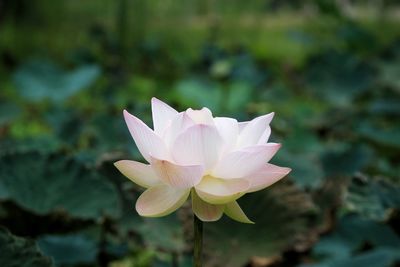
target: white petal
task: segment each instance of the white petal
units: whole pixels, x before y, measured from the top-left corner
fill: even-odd
[[[224,151],[228,151],[233,148],[236,142],[238,137],[239,129],[238,123],[236,119],[229,118],[223,117],[216,117],[218,118],[214,118],[214,121],[217,129],[219,133],[224,141]]]
[[[261,143],[265,143],[269,137],[270,132],[269,125],[274,115],[273,111],[272,113],[258,117],[245,124],[240,124],[241,127],[243,127],[239,135],[237,144],[237,148],[241,148],[254,145]]]
[[[190,127],[184,132],[178,136],[172,148],[172,155],[176,162],[181,165],[203,165],[207,171],[208,170],[213,167],[218,159],[222,144],[222,140],[216,128],[214,127],[202,124],[197,124]]]
[[[245,121],[247,122],[238,122],[239,132],[240,134],[242,132],[245,127],[249,124],[249,121]]]
[[[266,141],[268,141],[271,134],[271,126],[270,128],[269,124],[261,136],[257,144],[264,144],[268,142]]]
[[[159,185],[161,186],[152,187],[143,192],[136,202],[136,209],[139,215],[147,217],[159,217],[167,215],[173,212],[181,206],[182,206],[188,197],[190,193],[190,189],[178,189],[165,185]]]
[[[195,186],[195,189],[200,198],[207,202],[211,204],[225,204],[233,201],[245,194],[251,184],[245,179],[234,179],[226,180],[213,177],[209,176],[205,176],[199,184]]]
[[[164,133],[163,138],[164,139],[167,146],[171,147],[174,143],[175,139],[176,140],[177,136],[184,132],[185,130],[191,126],[195,125],[195,123],[185,112],[181,112],[174,118],[168,126]]]
[[[158,158],[165,159],[169,158],[166,146],[160,137],[153,132],[148,126],[139,119],[129,113],[124,109],[124,116],[126,123],[133,138],[139,150],[145,159],[150,163],[150,155],[154,156]]]
[[[291,170],[290,168],[275,166],[277,165],[269,164],[267,163],[264,167],[255,173],[251,175],[247,178],[245,179],[248,179],[250,183],[250,187],[248,191],[249,192],[253,192],[261,190],[273,184],[281,179],[287,175]]]
[[[223,158],[221,158],[211,173],[215,177],[227,179],[236,178],[240,178],[244,177],[253,173],[259,169],[264,165],[273,157],[280,147],[280,144],[272,143],[267,144],[247,147],[238,151],[235,151],[225,155]]]
[[[190,188],[199,183],[203,175],[204,169],[202,165],[195,165],[183,166],[175,164],[169,161],[164,160],[160,160],[152,157],[151,160],[151,164],[160,179],[170,186],[177,188]]]
[[[152,107],[152,115],[155,134],[156,132],[159,136],[164,131],[167,126],[178,113],[177,111],[165,103],[158,99],[154,97],[153,97],[151,101]]]
[[[200,110],[194,110],[190,108],[186,110],[186,114],[196,123],[199,124],[214,125],[214,123],[212,113],[209,109],[205,107]]]
[[[157,175],[151,166],[139,162],[127,160],[121,160],[114,163],[115,167],[125,176],[135,183],[143,187],[147,188],[161,184],[161,182]]]
[[[240,207],[236,200],[225,205],[225,209],[224,211],[226,215],[235,220],[239,222],[245,223],[254,224],[246,215]]]
[[[217,221],[218,220],[222,217],[224,209],[224,205],[216,205],[210,204],[204,201],[200,198],[199,197],[195,191],[196,190],[192,190],[192,208],[195,215],[201,220],[205,222],[213,221]]]

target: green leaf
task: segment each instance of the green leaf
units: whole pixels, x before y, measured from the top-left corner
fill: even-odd
[[[345,201],[346,208],[351,212],[356,212],[367,218],[382,221],[386,219],[392,209],[396,209],[400,210],[400,186],[388,182],[383,180],[370,180],[354,179],[351,182]]]
[[[379,64],[380,70],[380,74],[379,79],[380,77],[380,82],[384,84],[385,85],[392,87],[398,92],[400,91],[400,63],[399,65],[400,59],[400,55],[398,55],[396,60],[382,62]]]
[[[142,223],[138,224],[137,230],[142,234],[144,241],[148,246],[169,251],[181,252],[184,248],[184,242],[182,225],[179,221],[176,214],[173,214],[166,217],[154,219],[148,219],[144,218]]]
[[[184,80],[177,84],[176,89],[176,96],[181,105],[185,107],[199,108],[206,107],[217,113],[220,109],[220,105],[222,100],[222,93],[219,87],[214,84],[198,80]]]
[[[310,230],[309,217],[313,212],[314,207],[307,195],[288,183],[281,182],[265,190],[247,195],[239,200],[239,204],[248,216],[256,224],[252,225],[238,223],[224,216],[219,222],[205,224],[205,246],[207,259],[212,266],[232,266],[230,267],[242,266],[253,256],[267,257],[279,255],[282,250],[294,244],[296,236],[300,234],[304,234]]]
[[[328,266],[333,267],[339,266],[342,267],[392,267],[394,263],[400,261],[400,249],[381,248],[374,250],[360,254],[348,259],[338,260],[333,262]]]
[[[22,207],[37,214],[42,215],[57,211],[62,211],[67,213],[71,216],[84,219],[94,219],[106,215],[114,217],[118,217],[121,209],[119,196],[116,189],[106,178],[101,176],[94,170],[86,168],[76,161],[67,158],[59,154],[46,155],[33,152],[19,153],[3,155],[0,161],[0,178],[9,198]]]
[[[141,217],[132,209],[124,211],[124,215],[119,222],[119,228],[123,235],[128,235],[129,232],[134,232],[140,234],[146,246],[152,249],[159,249],[163,251],[174,252],[182,252],[184,248],[185,243],[184,241],[183,226],[176,213],[174,213],[165,217],[155,218],[147,218]],[[135,199],[130,199],[130,202],[135,202]]]
[[[339,260],[351,258],[353,254],[359,250],[363,245],[367,243],[374,247],[381,248],[389,248],[396,249],[400,248],[400,239],[390,227],[384,224],[365,219],[355,215],[347,215],[341,219],[336,230],[332,233],[320,239],[314,248],[313,254],[321,257],[325,257],[326,261]]]
[[[368,110],[371,114],[372,115],[377,114],[399,116],[400,114],[400,99],[395,99],[384,98],[386,99],[381,99],[373,100],[368,106]]]
[[[331,150],[327,149],[322,156],[322,161],[324,170],[327,177],[348,176],[352,175],[356,172],[362,170],[371,159],[372,152],[368,147],[364,146],[353,146],[346,144],[341,144],[335,143]]]
[[[379,125],[375,125],[369,122],[366,122],[361,124],[358,128],[358,132],[364,137],[374,142],[389,148],[389,147],[393,147],[397,149],[400,148],[400,138],[398,138],[400,135],[400,127],[396,125],[384,127]]]
[[[87,264],[94,263],[96,260],[98,249],[97,243],[81,235],[54,236],[50,235],[41,237],[38,241],[38,245],[45,255],[52,257],[57,265],[68,265]]]
[[[42,254],[43,253],[39,250],[34,241],[18,237],[11,234],[6,228],[0,227],[0,266],[7,267],[52,267],[53,265],[51,259]]]
[[[250,86],[248,84],[241,82],[237,82],[229,85],[226,102],[225,103],[226,109],[232,114],[233,114],[239,111],[243,111],[244,110],[246,105],[250,102],[251,98],[252,91]]]
[[[352,100],[370,87],[372,83],[373,71],[367,64],[362,62],[356,57],[350,54],[333,51],[325,51],[310,60],[306,75],[308,83],[316,96],[321,97],[327,100],[332,104],[342,106],[350,105]]]
[[[317,188],[321,185],[324,176],[322,163],[320,159],[320,154],[323,149],[323,145],[319,140],[316,135],[302,129],[295,129],[286,139],[282,141],[283,145],[282,149],[279,152],[272,160],[272,162],[280,166],[287,166],[293,169],[289,177],[301,188]]]
[[[28,62],[21,66],[15,73],[13,78],[19,94],[27,100],[35,102],[47,99],[56,102],[62,101],[70,97],[79,91],[88,87],[96,80],[100,73],[100,68],[96,65],[87,65],[79,67],[71,71],[67,71],[63,70],[53,62],[46,60],[39,60],[35,59]]]
[[[17,105],[10,103],[4,103],[0,102],[0,126],[2,126],[11,122],[17,117],[20,115],[21,111],[21,110]]]

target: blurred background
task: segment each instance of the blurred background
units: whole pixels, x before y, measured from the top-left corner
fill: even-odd
[[[0,266],[46,267],[53,266],[148,267],[191,267],[192,216],[189,204],[170,216],[159,219],[140,218],[134,210],[134,203],[142,189],[131,183],[116,170],[112,163],[120,159],[142,160],[123,121],[122,112],[125,108],[151,125],[150,98],[156,96],[178,109],[209,107],[217,116],[231,116],[243,121],[274,111],[272,140],[284,145],[272,162],[294,169],[289,176],[269,189],[240,198],[239,203],[256,225],[245,225],[226,219],[205,225],[205,266],[254,267],[384,267],[400,266],[400,123],[400,3],[395,0],[257,0],[251,1],[229,0],[148,1],[142,0],[0,0]]]

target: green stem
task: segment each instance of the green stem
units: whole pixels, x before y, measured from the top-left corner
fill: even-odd
[[[202,267],[202,255],[203,235],[203,222],[194,215],[194,257],[193,266],[196,267]]]

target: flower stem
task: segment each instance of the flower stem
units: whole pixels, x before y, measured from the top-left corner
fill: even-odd
[[[194,213],[194,257],[193,266],[196,267],[202,267],[202,255],[203,235],[203,223]]]

